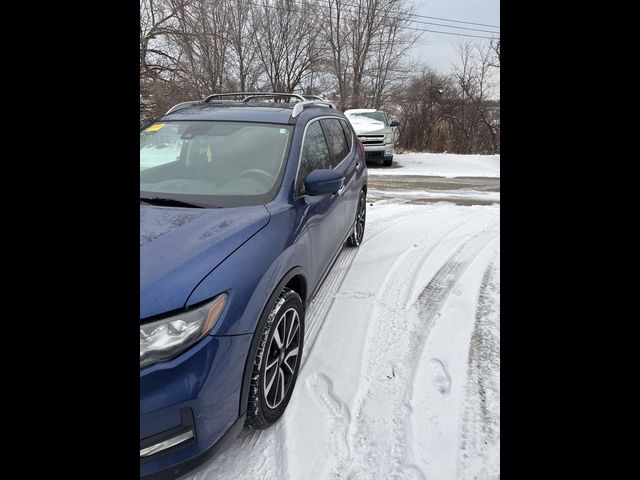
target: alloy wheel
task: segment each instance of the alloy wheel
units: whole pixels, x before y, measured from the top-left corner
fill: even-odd
[[[366,198],[363,192],[360,196],[354,229],[354,236],[355,244],[359,246],[362,241],[365,227],[366,217]]]
[[[297,368],[300,348],[300,319],[296,309],[290,308],[282,314],[277,323],[267,351],[267,358],[264,379],[264,395],[267,406],[271,409],[276,409],[285,398]]]

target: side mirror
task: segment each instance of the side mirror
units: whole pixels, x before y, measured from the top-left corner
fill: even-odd
[[[324,195],[337,193],[343,186],[345,178],[343,174],[334,170],[324,169],[317,169],[308,174],[305,180],[305,190],[310,195]]]
[[[400,125],[398,121],[395,120],[390,123],[390,127],[398,127]]]

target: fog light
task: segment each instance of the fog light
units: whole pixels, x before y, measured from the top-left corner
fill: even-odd
[[[192,429],[190,430],[163,441],[152,445],[143,449],[140,449],[140,457],[146,457],[167,449],[173,447],[186,441],[194,437],[194,432]]]

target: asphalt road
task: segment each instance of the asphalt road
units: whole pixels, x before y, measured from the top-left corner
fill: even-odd
[[[383,201],[390,203],[426,204],[444,201],[462,205],[488,205],[500,203],[500,178],[476,177],[459,177],[451,178],[407,175],[399,176],[384,175],[379,167],[369,166],[369,182],[368,201],[373,202]]]

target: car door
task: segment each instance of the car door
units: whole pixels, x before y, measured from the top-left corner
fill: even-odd
[[[309,238],[311,271],[314,286],[320,281],[326,272],[338,249],[341,245],[337,239],[343,214],[338,195],[308,195],[304,188],[304,180],[311,171],[318,169],[332,169],[332,157],[320,121],[313,120],[306,126],[295,188],[296,196],[296,208],[302,216],[301,220],[306,226]]]
[[[356,173],[356,157],[353,145],[354,140],[346,133],[340,119],[334,118],[326,118],[321,121],[330,149],[332,156],[332,167],[342,173],[345,177],[343,188],[337,195],[337,202],[339,203],[340,217],[338,224],[338,237],[337,242],[341,242],[350,230],[353,224],[358,197],[355,173]]]
[[[345,178],[346,190],[343,195],[343,200],[346,211],[346,217],[348,228],[352,228],[354,223],[359,201],[361,188],[363,183],[362,178],[366,165],[364,157],[364,153],[359,150],[358,145],[359,140],[353,129],[347,121],[341,119],[340,123],[348,140],[349,148],[348,165],[346,168]]]

